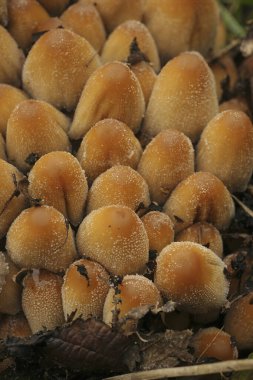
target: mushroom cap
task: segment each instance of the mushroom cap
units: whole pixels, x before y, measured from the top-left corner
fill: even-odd
[[[84,172],[76,158],[69,153],[65,152],[51,152],[41,157],[35,164],[29,174],[29,193],[33,199],[41,199],[43,203],[52,206],[62,213],[73,225],[77,225],[82,221],[84,214],[84,208],[88,191],[87,181]]]
[[[100,263],[111,273],[117,275],[122,275],[134,273],[140,273],[145,270],[145,265],[148,261],[148,238],[143,224],[137,215],[129,208],[125,206],[112,205],[99,208],[98,210],[93,211],[85,217],[78,230],[76,238],[77,246],[79,253],[92,259]]]
[[[48,12],[53,16],[60,15],[68,5],[70,1],[71,0],[39,0],[39,1]]]
[[[39,157],[52,151],[70,151],[71,147],[70,142],[66,133],[69,126],[69,119],[65,115],[49,104],[43,101],[28,99],[18,104],[11,114],[7,124],[6,142],[7,154],[10,160],[14,162],[21,170],[26,171],[30,169],[29,157],[33,154],[35,154]]]
[[[123,63],[115,61],[106,64],[96,70],[89,78],[84,88],[78,103],[74,116],[73,122],[70,129],[69,136],[74,139],[78,139],[84,136],[89,129],[99,121],[105,118],[113,118],[121,121],[125,123],[135,132],[139,130],[145,107],[145,102],[141,87],[137,78],[127,65]]]
[[[32,335],[32,332],[29,325],[27,320],[23,314],[24,313],[19,313],[15,315],[2,315],[0,319],[0,339],[6,339],[9,337],[13,337],[24,338],[29,336]]]
[[[205,172],[198,172],[193,174],[178,184],[167,201],[164,206],[164,212],[170,216],[174,224],[175,231],[178,232],[197,222],[208,222],[214,225],[219,230],[224,230],[229,226],[234,216],[235,210],[234,204],[231,195],[221,180],[211,173]]]
[[[244,112],[233,110],[228,110],[222,112],[212,119],[204,130],[198,144],[196,161],[198,170],[208,171],[219,177],[231,192],[244,191],[247,187],[253,172],[253,126],[249,117]]]
[[[199,244],[191,242],[174,242],[164,248],[160,253],[157,259],[157,267],[155,273],[155,278],[154,282],[163,295],[177,303],[179,309],[194,314],[199,314],[214,310],[224,306],[228,292],[229,284],[224,274],[225,264],[215,253]]]
[[[64,283],[62,287],[62,297],[65,320],[74,312],[76,312],[74,318],[82,317],[84,319],[91,317],[102,318],[103,308],[106,296],[109,290],[109,275],[103,267],[99,264],[90,260],[85,259],[81,259],[71,264],[71,265],[66,272],[64,279]]]
[[[9,254],[14,263],[21,267],[30,269],[35,268],[40,268],[49,270],[53,272],[57,272],[64,271],[76,257],[76,252],[72,229],[66,224],[66,220],[60,212],[50,206],[32,207],[23,211],[15,220],[12,224],[7,234],[6,247]]]
[[[134,135],[131,129],[126,124],[115,119],[105,119],[98,122],[88,131],[83,140],[77,154],[77,157],[81,165],[85,172],[90,183],[97,177],[111,167],[115,165],[127,165],[135,169],[139,161],[142,151],[139,141]]]
[[[100,66],[100,61],[96,52],[90,44],[84,38],[69,30],[59,28],[50,30],[40,37],[30,50],[25,62],[22,75],[24,87],[31,96],[38,99],[46,101],[58,108],[64,108],[69,111],[73,110],[77,103],[84,85],[91,73]]]
[[[194,150],[191,141],[182,133],[176,130],[169,129],[160,132],[146,147],[140,159],[137,170],[146,181],[149,187],[151,199],[161,204],[164,203],[172,191],[182,180],[186,178],[194,172]]]
[[[218,102],[216,93],[214,76],[204,59],[198,52],[187,52],[181,54],[170,61],[163,67],[157,78],[152,91],[145,116],[142,134],[151,137],[155,136],[161,131],[165,129],[175,129],[184,133],[194,142],[198,139],[202,131],[206,125],[218,112]]]
[[[165,213],[157,211],[151,211],[144,215],[141,219],[143,223],[148,236],[149,242],[149,250],[153,250],[159,253],[164,247],[171,243],[174,239],[174,228],[173,223],[169,217]]]
[[[145,101],[146,107],[148,103],[155,83],[157,76],[151,64],[145,61],[142,61],[135,64],[131,64],[130,68],[133,72],[137,78],[141,86],[143,93]]]
[[[146,182],[140,174],[129,166],[116,165],[109,169],[96,178],[91,187],[88,194],[87,209],[88,213],[101,207],[111,205],[125,205],[137,212],[140,206],[146,208],[150,203],[149,190]]]

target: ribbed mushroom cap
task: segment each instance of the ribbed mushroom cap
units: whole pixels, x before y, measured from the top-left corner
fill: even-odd
[[[253,126],[251,121],[245,113],[233,110],[228,110],[219,114],[211,120],[203,132],[197,147],[197,156],[196,161],[198,170],[208,171],[219,177],[231,192],[244,191],[249,183],[253,170]]]
[[[64,108],[69,111],[73,110],[77,103],[84,85],[91,73],[100,66],[100,61],[96,52],[90,44],[85,39],[69,30],[63,29],[53,29],[41,36],[31,49],[27,57],[24,65],[22,77],[25,90],[33,97],[42,100],[46,101],[59,108]]]
[[[78,139],[84,136],[89,129],[99,121],[105,118],[113,118],[121,121],[125,123],[135,132],[139,130],[145,107],[145,102],[141,87],[137,78],[127,65],[117,61],[108,63],[98,69],[91,75],[84,88],[75,112],[73,122],[70,129],[69,136],[74,139]]]
[[[102,318],[103,308],[106,296],[109,290],[109,275],[103,267],[99,264],[90,260],[85,259],[81,259],[71,264],[64,277],[64,283],[62,287],[62,297],[64,314],[65,316],[65,321],[69,315],[76,311],[75,318],[81,317],[84,319],[91,317]]]
[[[13,337],[24,338],[29,336],[32,335],[32,332],[29,325],[27,320],[23,314],[24,313],[19,313],[15,315],[2,315],[0,318],[0,339],[6,339],[9,337]]]
[[[23,194],[17,194],[15,197],[16,186],[15,181],[20,181],[24,176],[19,172],[17,168],[12,165],[1,159],[0,160],[0,238],[2,238],[7,232],[11,224],[14,220],[26,206],[26,202],[25,198]]]
[[[114,119],[104,119],[95,124],[86,134],[77,153],[77,157],[81,165],[85,172],[90,183],[97,177],[111,167],[115,165],[128,165],[134,169],[136,168],[142,153],[142,149],[138,140],[134,135],[131,129],[126,124]]]
[[[107,39],[104,45],[101,55],[101,60],[105,63],[116,60],[126,62],[129,55],[130,46],[135,38],[138,46],[142,53],[144,53],[147,59],[152,65],[157,73],[160,69],[160,61],[156,45],[153,38],[148,29],[145,25],[138,21],[134,20],[128,20],[118,26],[110,35]]]
[[[64,318],[61,295],[61,290],[63,279],[57,275],[44,270],[38,270],[37,269],[26,275],[23,281],[22,307],[31,329],[33,333],[46,329],[49,330],[61,325],[64,323]]]
[[[88,191],[88,186],[85,174],[78,161],[74,156],[66,152],[51,152],[41,157],[35,164],[29,174],[29,193],[33,199],[41,199],[43,203],[52,206],[62,213],[74,225],[78,225],[83,218],[86,199]]]
[[[7,160],[6,155],[5,141],[1,133],[0,134],[0,159],[5,160]]]
[[[135,64],[131,64],[130,68],[133,72],[137,78],[141,86],[143,93],[145,101],[146,107],[148,103],[155,83],[157,76],[151,64],[145,61],[142,61]]]
[[[147,145],[139,162],[137,170],[146,181],[149,187],[151,199],[161,204],[163,204],[177,184],[194,172],[194,150],[191,141],[182,133],[176,130],[163,130]]]
[[[97,261],[105,267],[111,273],[117,275],[122,275],[134,273],[140,273],[145,270],[145,265],[148,260],[148,238],[144,227],[140,219],[129,207],[113,205],[103,207],[90,213],[82,222],[78,230],[76,240],[79,253],[92,259]]]
[[[69,126],[69,120],[65,115],[49,104],[43,101],[30,99],[22,102],[13,110],[8,121],[6,137],[6,145],[8,158],[17,165],[17,167],[24,171],[29,170],[34,162],[29,160],[35,155],[38,158],[43,155],[52,151],[70,151],[71,147],[70,142],[66,133]]]
[[[234,204],[231,195],[223,183],[213,174],[206,172],[198,172],[193,174],[181,182],[174,190],[164,206],[164,212],[170,216],[174,224],[175,231],[178,232],[197,222],[208,222],[214,225],[219,230],[224,230],[229,226],[234,216],[235,210]]]
[[[39,1],[48,12],[53,16],[60,15],[68,5],[70,1],[71,0],[39,0]]]
[[[130,167],[128,166],[117,165],[112,167],[95,179],[88,193],[87,210],[88,213],[101,207],[111,205],[120,205],[127,206],[137,212],[140,208],[142,209],[146,207],[150,204],[149,190],[146,182],[140,174]]]
[[[204,247],[199,244],[191,242],[176,242],[170,244],[162,250],[157,259],[157,265],[154,282],[163,295],[175,302],[181,310],[189,312],[193,314],[206,313],[224,306],[228,292],[229,284],[224,274],[224,270],[225,266],[222,260],[213,252],[209,249]]]
[[[161,131],[165,129],[175,129],[184,133],[194,142],[198,139],[202,131],[206,125],[218,112],[218,103],[213,74],[202,56],[198,53],[194,52],[187,52],[179,55],[167,63],[160,72],[154,85],[144,120],[144,124],[142,133],[148,137],[156,136]]]
[[[66,223],[64,216],[58,211],[52,207],[48,206],[42,206],[40,207],[32,207],[23,211],[15,220],[12,224],[7,235],[6,247],[10,256],[14,263],[24,268],[41,268],[56,272],[64,271],[76,257],[76,252],[72,229]]]

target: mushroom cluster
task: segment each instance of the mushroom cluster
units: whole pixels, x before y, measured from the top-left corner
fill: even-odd
[[[227,75],[231,75],[230,92],[235,88],[239,73],[232,58],[208,65],[218,44],[215,38],[218,30],[219,14],[216,0],[80,0],[74,4],[68,0],[8,0],[6,9],[0,15],[0,38],[2,49],[0,68],[0,246],[3,251],[0,255],[0,339],[9,336],[27,336],[45,329],[53,329],[74,318],[99,318],[111,327],[120,320],[125,335],[136,331],[138,323],[131,322],[131,310],[145,307],[160,313],[164,326],[175,329],[192,327],[194,334],[191,345],[197,359],[210,357],[220,360],[237,358],[238,350],[253,350],[252,292],[234,302],[224,318],[224,308],[228,303],[230,284],[225,256],[232,252],[223,249],[222,232],[228,229],[235,215],[232,193],[242,192],[247,188],[253,172],[253,125],[249,116],[233,103],[219,113],[219,102],[223,101],[222,84]],[[167,313],[161,306],[168,301],[175,303],[175,311]],[[236,329],[239,322],[242,333]],[[225,331],[221,331],[222,319]]]

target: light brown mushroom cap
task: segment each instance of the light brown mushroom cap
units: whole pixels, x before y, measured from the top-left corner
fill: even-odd
[[[23,281],[22,307],[31,329],[33,333],[46,329],[49,330],[61,325],[64,323],[64,318],[61,294],[61,290],[63,279],[58,275],[42,270],[38,270],[37,269],[26,275]]]
[[[96,52],[90,44],[82,37],[67,29],[53,29],[41,36],[31,49],[26,59],[23,70],[22,76],[24,88],[32,97],[46,101],[58,108],[63,108],[69,111],[73,110],[77,103],[84,85],[91,73],[100,66],[100,60]]]
[[[251,178],[253,170],[253,126],[251,121],[247,115],[241,111],[229,110],[221,113],[211,120],[203,132],[198,144],[196,161],[198,170],[208,171],[219,177],[231,192],[241,192],[245,190]]]
[[[163,295],[177,303],[179,309],[193,314],[206,313],[224,306],[228,292],[229,284],[224,274],[224,270],[225,266],[222,260],[213,252],[209,249],[204,247],[199,244],[191,242],[173,242],[162,250],[157,259],[157,265],[154,282]]]
[[[69,29],[83,37],[92,45],[95,50],[99,52],[103,46],[106,39],[106,34],[104,26],[100,16],[95,6],[92,4],[86,6],[79,2],[74,4],[67,8],[60,18],[63,23],[64,27]]]
[[[0,134],[0,159],[5,160],[7,160],[6,155],[5,141],[1,133]]]
[[[219,107],[219,111],[220,113],[224,111],[230,110],[234,110],[241,111],[245,113],[249,116],[251,115],[251,112],[248,104],[246,99],[242,97],[234,97],[236,98],[232,98],[227,101],[222,102]]]
[[[73,225],[78,225],[82,220],[84,216],[84,210],[88,189],[87,181],[85,175],[85,174],[78,161],[74,156],[66,152],[52,152],[45,155],[38,160],[30,172],[28,177],[29,183],[29,193],[33,199],[41,199],[43,204],[46,204],[52,206],[62,213]]]
[[[27,97],[25,93],[19,89],[15,87],[6,84],[0,83],[0,131],[3,135],[4,136],[6,135],[7,123],[11,113],[13,111],[17,104],[27,99]]]
[[[155,136],[161,131],[165,129],[175,129],[184,133],[194,142],[196,141],[207,124],[218,112],[218,103],[213,74],[202,56],[196,52],[187,52],[181,54],[167,63],[160,72],[154,85],[144,120],[144,124],[142,133],[149,137]]]
[[[149,250],[153,250],[159,253],[164,247],[171,243],[174,239],[174,229],[173,224],[170,218],[164,213],[157,211],[151,211],[144,215],[141,219],[143,223],[148,236],[149,242]]]
[[[4,27],[0,25],[0,43],[1,49],[0,72],[0,83],[5,83],[10,84],[15,86],[19,86],[21,82],[21,73],[23,64],[25,59],[22,50],[19,49],[17,43],[9,33]]]
[[[234,216],[235,210],[234,204],[231,195],[223,183],[213,174],[206,172],[198,172],[193,174],[181,182],[179,184],[174,190],[164,206],[164,212],[170,216],[174,224],[175,231],[178,232],[197,222],[207,222],[212,224],[219,230],[225,230],[230,224]]]
[[[113,320],[113,315],[115,311],[115,296],[119,301],[117,305],[117,309],[119,310],[118,319],[125,317],[132,309],[137,308],[143,306],[147,306],[154,307],[161,306],[162,302],[160,293],[155,285],[152,281],[141,275],[126,275],[123,279],[122,283],[118,286],[119,294],[115,294],[115,289],[111,288],[108,293],[105,301],[103,313],[103,319],[106,324],[111,325]]]
[[[146,181],[149,187],[151,199],[161,204],[164,203],[172,191],[182,180],[186,178],[194,172],[194,150],[191,141],[182,133],[176,130],[163,130],[147,145],[139,162],[137,170]]]
[[[91,75],[84,88],[75,112],[73,122],[70,129],[69,136],[74,139],[78,139],[84,136],[89,129],[99,121],[105,118],[113,118],[121,121],[127,124],[129,128],[136,132],[139,130],[145,107],[145,102],[141,87],[137,78],[127,65],[116,61],[108,63],[98,69]]]
[[[20,194],[16,196],[12,196],[16,190],[15,179],[18,183],[24,176],[19,172],[17,168],[12,165],[1,159],[0,160],[0,215],[0,238],[4,237],[8,230],[11,224],[14,220],[26,206],[26,201],[24,195]]]
[[[103,308],[106,296],[109,290],[109,275],[103,267],[99,264],[90,260],[85,259],[81,259],[71,264],[64,277],[64,283],[62,287],[62,297],[65,320],[74,312],[76,311],[74,318],[82,317],[84,319],[91,317],[102,318]]]
[[[130,46],[135,38],[142,53],[144,53],[148,60],[154,68],[157,73],[160,69],[160,61],[156,45],[154,40],[152,36],[146,26],[139,21],[133,20],[128,20],[118,26],[110,35],[107,39],[105,43],[101,54],[101,58],[104,63],[110,62],[116,60],[126,62],[129,55]]]
[[[139,161],[142,151],[139,141],[134,135],[131,129],[126,124],[114,119],[104,119],[95,124],[86,134],[77,153],[77,157],[81,165],[85,172],[90,183],[97,177],[111,167],[115,165],[127,165],[135,169]]]
[[[14,263],[24,268],[37,268],[46,269],[55,272],[64,271],[76,257],[76,252],[72,229],[66,223],[64,216],[57,210],[50,206],[42,206],[40,207],[32,207],[23,211],[15,220],[12,224],[7,235],[6,247],[9,254]]]
[[[6,136],[6,143],[7,153],[9,160],[15,163],[20,170],[26,171],[30,169],[32,165],[29,161],[29,159],[32,155],[41,156],[52,151],[70,151],[71,147],[70,142],[66,133],[69,126],[69,119],[65,115],[49,104],[43,101],[29,99],[18,104],[11,114],[8,122]]]
[[[80,254],[88,257],[100,263],[111,273],[117,275],[133,274],[143,272],[148,259],[148,238],[144,227],[140,219],[129,207],[113,205],[111,206],[106,206],[92,212],[84,219],[79,228],[76,237],[77,247]]]
[[[33,334],[30,328],[27,320],[23,314],[24,313],[19,313],[15,315],[2,315],[0,318],[0,339],[6,339],[9,337],[13,337],[24,338],[29,336]]]
[[[67,6],[69,4],[70,0],[39,0],[39,1],[48,12],[53,16],[60,15],[64,10]]]
[[[128,166],[117,165],[112,167],[95,179],[88,193],[87,210],[88,213],[101,207],[112,205],[120,205],[127,206],[136,212],[140,209],[146,208],[150,203],[150,199],[148,186],[146,182],[140,174],[130,167]]]
[[[202,55],[207,55],[214,46],[219,17],[219,12],[217,4],[215,0],[195,1],[197,0],[177,0],[176,4],[173,0],[144,0],[144,22],[154,37],[158,47],[161,58],[164,62],[184,51],[193,50],[199,51]]]
[[[130,68],[133,72],[137,78],[141,86],[143,93],[145,101],[146,107],[148,103],[155,83],[157,76],[154,70],[150,64],[150,63],[143,61],[142,61],[136,64],[131,64]]]
[[[223,243],[221,235],[219,231],[211,224],[204,222],[200,222],[194,224],[183,230],[176,235],[175,241],[189,241],[197,243],[202,245],[210,249],[215,253],[222,259],[223,253]]]

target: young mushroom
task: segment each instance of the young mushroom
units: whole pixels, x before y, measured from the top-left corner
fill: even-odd
[[[52,16],[56,16],[61,14],[68,5],[70,2],[70,0],[39,0],[39,1],[42,5],[49,13]]]

